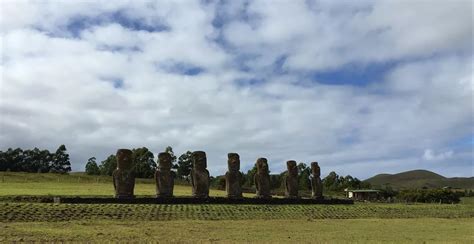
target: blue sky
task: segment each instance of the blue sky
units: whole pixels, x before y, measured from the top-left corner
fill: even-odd
[[[75,170],[83,170],[87,158],[94,156],[101,161],[120,148],[147,147],[156,154],[170,144],[178,155],[188,150],[205,150],[208,154],[208,167],[212,175],[225,174],[227,152],[238,152],[242,158],[242,170],[248,170],[258,157],[268,157],[272,173],[284,171],[286,160],[309,163],[319,161],[324,175],[334,170],[340,174],[366,178],[378,173],[391,173],[422,168],[448,176],[472,176],[473,141],[472,24],[472,2],[467,0],[451,1],[363,1],[351,2],[317,1],[133,1],[94,2],[72,1],[61,3],[54,1],[7,1],[2,2],[1,15],[6,16],[1,23],[2,55],[0,93],[0,151],[11,147],[56,149],[59,144],[66,144]]]

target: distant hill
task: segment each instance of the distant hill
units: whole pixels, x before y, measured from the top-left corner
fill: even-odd
[[[448,178],[430,171],[426,170],[413,170],[395,174],[379,174],[368,179],[364,180],[364,182],[368,182],[374,187],[380,187],[389,184],[392,188],[396,189],[411,188],[420,188],[424,187],[431,188],[439,188],[447,186],[454,188],[470,189],[474,189],[474,177],[460,177]]]

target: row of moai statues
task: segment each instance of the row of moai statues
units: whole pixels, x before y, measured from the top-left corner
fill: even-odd
[[[134,192],[135,178],[133,168],[132,151],[127,149],[119,149],[116,156],[117,160],[117,168],[113,173],[113,180],[116,198],[133,198]],[[209,188],[210,176],[207,167],[207,158],[205,152],[201,151],[196,151],[192,153],[192,163],[193,167],[190,175],[192,187],[192,196],[198,198],[205,198],[209,197]],[[156,193],[157,197],[173,197],[174,177],[171,171],[172,161],[171,155],[167,152],[163,152],[158,154],[158,167],[155,173],[156,189]],[[228,153],[228,170],[225,175],[227,197],[237,199],[243,197],[241,184],[243,175],[240,171],[240,156],[236,153]],[[267,158],[260,158],[256,160],[257,171],[254,177],[254,182],[256,189],[256,198],[271,199],[270,182],[270,178]],[[287,162],[287,168],[288,172],[284,179],[285,189],[285,196],[288,198],[299,198],[298,191],[298,170],[296,161],[291,160]],[[311,164],[311,173],[310,178],[312,189],[312,197],[318,199],[322,199],[322,184],[320,176],[320,167],[316,161]]]

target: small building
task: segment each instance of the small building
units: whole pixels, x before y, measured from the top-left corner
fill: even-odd
[[[346,195],[347,198],[355,200],[362,201],[368,200],[368,201],[372,200],[376,200],[379,199],[379,190],[367,189],[357,189],[355,190],[345,189]]]

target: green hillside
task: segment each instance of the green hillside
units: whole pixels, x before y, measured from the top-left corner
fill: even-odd
[[[474,189],[474,177],[463,177],[447,178],[443,176],[433,172],[426,170],[413,170],[395,174],[379,174],[363,181],[370,183],[374,187],[380,187],[389,184],[392,188],[396,189],[411,188],[420,188],[424,187],[431,188],[439,188],[447,186],[454,188],[469,189]]]

